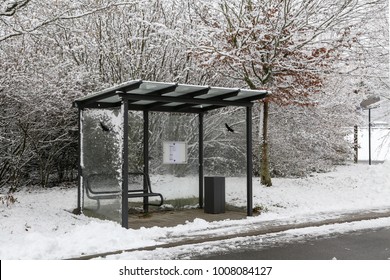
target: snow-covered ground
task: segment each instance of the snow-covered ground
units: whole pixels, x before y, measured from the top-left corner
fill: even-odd
[[[252,249],[261,250],[271,247],[285,245],[293,243],[306,242],[311,240],[315,240],[319,238],[326,238],[336,234],[341,234],[349,232],[386,227],[390,227],[390,218],[378,218],[380,219],[366,220],[346,223],[326,225],[315,227],[308,227],[297,229],[291,229],[284,231],[273,233],[269,233],[257,236],[241,237],[232,238],[220,241],[214,241],[202,243],[201,246],[185,245],[169,248],[163,250],[126,252],[119,254],[107,256],[106,259],[115,260],[125,259],[128,260],[169,260],[200,259],[205,255],[222,254],[225,252],[227,253],[232,250],[243,249]],[[390,249],[388,244],[384,244],[384,249]]]
[[[371,157],[373,161],[379,161],[390,160],[390,128],[386,126],[381,127],[375,127],[371,128]],[[359,128],[358,135],[359,150],[358,151],[358,160],[365,161],[369,160],[369,139],[368,141],[369,135],[368,128]]]
[[[17,200],[15,204],[8,206],[0,203],[0,259],[57,259],[74,257],[90,254],[155,245],[175,237],[196,231],[226,234],[231,230],[268,221],[303,221],[308,218],[319,220],[331,213],[390,208],[390,161],[384,163],[370,166],[361,164],[337,167],[334,172],[316,174],[300,179],[273,179],[274,186],[269,188],[259,185],[258,178],[254,178],[254,206],[260,206],[267,211],[260,215],[239,221],[229,220],[211,223],[198,219],[170,228],[142,228],[138,230],[120,228],[119,224],[109,221],[104,221],[82,215],[73,215],[70,211],[76,207],[76,187],[55,188],[46,190],[40,189],[24,189],[14,195]],[[156,177],[151,180],[160,184],[154,184],[154,190],[162,193],[168,198],[197,196],[197,189],[193,183],[197,179],[185,178]],[[226,199],[228,203],[240,206],[246,205],[245,178],[226,178]],[[116,256],[116,258],[163,258],[161,254],[139,254],[135,253]],[[384,218],[362,225],[368,227],[390,226],[390,219]],[[331,232],[328,226],[300,230],[299,234],[321,231]],[[362,228],[361,224],[354,226],[353,223],[341,230],[347,231]],[[172,259],[176,253],[172,251]],[[170,258],[166,253],[164,258]]]

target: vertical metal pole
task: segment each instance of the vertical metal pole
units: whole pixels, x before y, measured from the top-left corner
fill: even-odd
[[[204,139],[203,140],[204,134],[203,127],[204,117],[204,113],[199,113],[199,159],[198,157],[199,163],[199,206],[202,210],[203,206],[203,196],[204,196],[203,192],[204,186],[204,147],[203,143]]]
[[[252,151],[252,107],[246,107],[246,136],[247,158],[247,216],[252,216],[253,214],[253,197],[252,180],[253,172]]]
[[[354,127],[354,152],[355,150],[354,159],[354,163],[357,163],[358,161],[358,127],[356,124]]]
[[[368,128],[369,132],[368,130],[369,134],[369,165],[371,165],[371,109],[367,109],[370,111],[368,111],[369,117],[369,124]]]
[[[83,188],[82,183],[83,185],[82,178],[82,129],[82,109],[78,108],[78,130],[79,134],[78,141],[78,193],[77,208],[77,212],[80,213],[82,212],[82,192]]]
[[[144,170],[144,183],[143,185],[144,189],[144,193],[148,192],[148,185],[149,167],[149,112],[147,111],[143,111],[144,124],[143,133],[144,133],[143,138],[143,145],[144,151],[143,149]],[[143,207],[145,213],[147,213],[149,208],[148,205],[149,201],[147,196],[146,195],[143,199],[144,206]]]
[[[123,100],[122,103],[123,125],[123,137],[122,158],[122,227],[128,228],[128,191],[128,100]]]

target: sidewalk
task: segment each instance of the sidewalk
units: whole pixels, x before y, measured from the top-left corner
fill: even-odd
[[[140,214],[129,214],[129,228],[134,229],[138,229],[142,227],[149,228],[157,226],[158,227],[172,227],[180,224],[184,224],[188,221],[192,221],[197,218],[202,219],[209,222],[220,221],[229,219],[232,220],[238,220],[247,218],[245,209],[227,209],[224,213],[214,214],[205,213],[203,209],[192,208],[194,209],[171,210],[169,211],[150,211],[147,215],[139,213]],[[255,217],[258,214],[254,214]]]
[[[257,222],[246,225],[242,224],[236,217],[237,224],[233,224],[226,227],[215,227],[214,231],[207,231],[207,233],[200,231],[194,231],[184,236],[171,236],[159,239],[158,241],[159,245],[135,248],[82,256],[70,259],[77,260],[86,260],[96,258],[103,258],[110,255],[114,255],[129,252],[160,249],[168,248],[185,245],[191,245],[205,242],[209,242],[241,237],[246,237],[262,235],[270,233],[282,232],[288,230],[309,227],[315,227],[338,223],[344,223],[381,218],[386,217],[390,217],[390,209],[374,209],[367,211],[362,211],[339,213],[324,213],[319,220],[318,214],[312,217],[308,216],[303,218],[297,218],[296,220],[286,219],[265,221]],[[198,209],[178,214],[183,216],[188,215],[187,218],[197,211],[198,216],[196,217],[201,219],[202,211]],[[215,219],[226,217],[229,213],[218,217],[218,215],[206,214],[210,222],[211,217]],[[170,216],[170,219],[165,219],[167,223],[175,219],[174,212],[170,214],[164,214]],[[164,219],[157,218],[161,226]],[[143,223],[147,226],[148,222],[144,219]],[[149,225],[153,224],[153,220],[149,220]],[[177,225],[179,220],[175,220]],[[223,234],[220,233],[222,228]]]

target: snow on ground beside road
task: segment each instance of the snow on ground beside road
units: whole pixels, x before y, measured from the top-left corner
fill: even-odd
[[[378,208],[390,208],[390,161],[383,164],[370,166],[360,165],[340,166],[333,172],[317,174],[301,179],[273,179],[274,186],[270,188],[259,186],[258,178],[253,179],[254,206],[261,206],[268,210],[259,216],[239,221],[228,221],[209,223],[201,219],[171,228],[156,228],[133,230],[125,230],[117,223],[95,219],[81,215],[77,216],[69,212],[76,207],[76,188],[55,188],[47,190],[28,188],[22,190],[14,195],[18,202],[8,207],[0,203],[0,259],[58,259],[109,251],[135,248],[157,244],[159,239],[167,239],[172,236],[193,232],[195,230],[205,232],[209,230],[224,232],[229,229],[231,225],[242,226],[268,220],[294,220],[308,216],[321,218],[326,212],[340,212]],[[167,199],[197,196],[196,178],[159,177],[152,178],[154,191],[163,193]],[[239,206],[246,206],[246,178],[226,178],[226,202]]]
[[[258,236],[242,237],[233,238],[221,241],[206,242],[201,244],[193,245],[185,245],[169,248],[163,250],[127,252],[119,254],[107,256],[106,259],[111,260],[118,260],[122,259],[131,260],[173,260],[200,259],[204,256],[215,254],[222,254],[229,251],[238,249],[251,250],[255,249],[260,251],[267,248],[301,242],[306,242],[320,238],[330,238],[336,234],[341,234],[353,231],[359,231],[371,229],[375,229],[385,227],[390,227],[390,218],[381,218],[373,220],[367,220],[348,223],[325,225],[317,227],[309,227],[297,229],[292,229],[274,233],[270,233]],[[390,249],[387,245],[384,249]]]

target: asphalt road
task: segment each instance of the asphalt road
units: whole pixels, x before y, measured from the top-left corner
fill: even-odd
[[[350,233],[334,236],[322,239],[309,240],[302,243],[296,243],[282,244],[278,247],[267,248],[262,250],[257,250],[253,248],[249,248],[244,246],[233,251],[219,255],[202,256],[198,259],[215,260],[330,260],[335,258],[341,260],[390,260],[390,228],[383,228]]]

